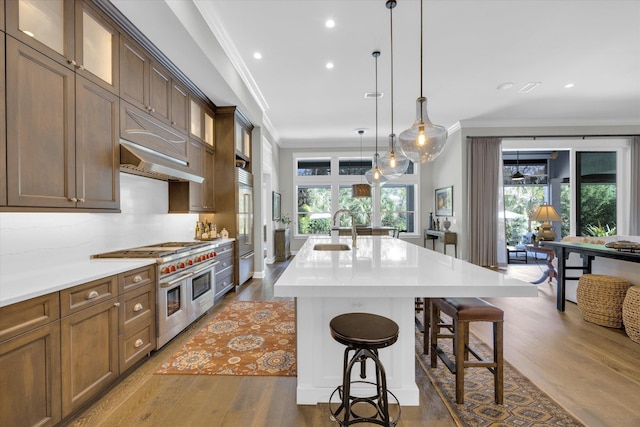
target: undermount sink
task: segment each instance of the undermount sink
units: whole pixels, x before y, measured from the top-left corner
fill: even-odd
[[[321,251],[346,251],[350,250],[350,247],[346,244],[315,244],[313,248],[314,250]]]

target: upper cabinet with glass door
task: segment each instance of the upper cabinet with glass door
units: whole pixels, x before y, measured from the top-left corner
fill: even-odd
[[[215,147],[215,125],[214,114],[207,106],[191,97],[190,102],[190,138],[203,142],[211,147]]]
[[[114,93],[118,93],[118,33],[102,14],[81,0],[6,0],[6,11],[7,32],[12,36],[101,86]]]
[[[249,121],[237,110],[235,116],[236,116],[234,137],[236,156],[248,162],[251,160],[251,131],[253,127]]]

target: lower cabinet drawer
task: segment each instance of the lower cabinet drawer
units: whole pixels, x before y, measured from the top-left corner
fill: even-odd
[[[119,297],[120,307],[120,330],[126,333],[128,326],[133,323],[141,321],[144,319],[153,319],[155,315],[155,284],[151,283],[138,289],[129,292]]]
[[[155,323],[153,319],[150,320],[132,325],[127,332],[120,337],[119,350],[119,357],[120,375],[140,360],[147,354],[156,348],[156,342]]]
[[[60,291],[60,308],[62,317],[67,316],[71,314],[103,302],[116,296],[118,292],[118,283],[117,276],[110,276]]]
[[[234,283],[233,278],[233,270],[234,269],[230,268],[220,273],[215,275],[215,297],[217,298],[233,287]]]
[[[60,318],[60,313],[59,294],[57,292],[47,295],[41,296],[0,308],[0,342],[19,335],[25,332],[50,323]]]

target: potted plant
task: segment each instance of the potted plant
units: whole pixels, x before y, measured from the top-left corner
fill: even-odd
[[[289,225],[292,221],[289,216],[288,214],[284,214],[279,218],[278,222],[284,225],[284,228],[289,228]]]

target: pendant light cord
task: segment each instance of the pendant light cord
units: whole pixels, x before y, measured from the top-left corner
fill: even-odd
[[[375,125],[376,127],[375,144],[374,167],[377,167],[378,141],[378,100],[379,96],[378,89],[378,58],[381,52],[377,51],[374,51],[373,55],[375,59],[375,90],[376,96],[375,101],[375,121],[376,121]]]
[[[393,100],[393,87],[394,77],[393,70],[394,72],[393,61],[393,6],[389,9],[390,11],[390,40],[391,44],[390,48],[391,64],[391,83],[390,87],[391,91],[391,134],[393,134],[394,121]]]
[[[420,3],[420,97],[423,98],[423,0],[421,0]]]

